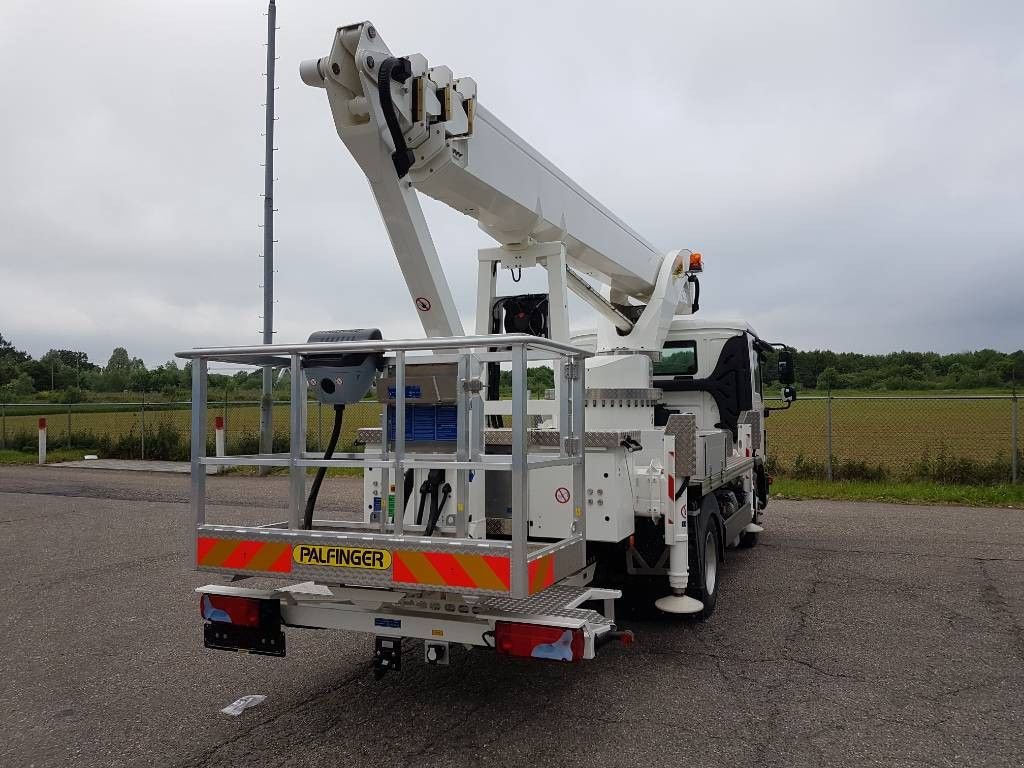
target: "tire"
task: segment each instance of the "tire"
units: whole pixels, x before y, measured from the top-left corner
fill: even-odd
[[[755,470],[755,492],[758,498],[759,504],[759,508],[762,510],[766,508],[769,500],[769,486],[767,473],[763,463],[758,463]]]
[[[690,554],[690,582],[687,589],[687,594],[703,603],[703,610],[695,616],[702,620],[708,619],[713,613],[716,606],[721,574],[721,534],[712,514],[704,509],[699,517],[698,534],[695,541],[691,541]]]

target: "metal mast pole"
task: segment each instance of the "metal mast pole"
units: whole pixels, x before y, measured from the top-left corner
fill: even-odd
[[[265,151],[264,228],[263,267],[263,343],[273,344],[273,314],[274,294],[273,289],[274,271],[273,248],[274,241],[273,222],[274,205],[273,198],[273,167],[275,111],[274,107],[275,85],[275,66],[276,6],[274,0],[270,0],[267,13],[268,20],[266,78]],[[273,395],[273,369],[266,365],[263,369],[260,420],[260,453],[273,453],[273,430],[272,417]]]

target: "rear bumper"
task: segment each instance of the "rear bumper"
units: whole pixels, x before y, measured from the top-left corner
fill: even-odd
[[[583,632],[583,659],[593,659],[603,636],[615,629],[613,604],[622,594],[617,590],[561,585],[554,585],[531,597],[519,599],[433,592],[399,592],[394,590],[335,587],[306,582],[271,590],[260,590],[228,585],[207,585],[196,590],[199,594],[226,595],[279,601],[281,625],[287,627],[344,630],[379,636],[401,637],[493,648],[493,633],[498,622],[516,622],[555,627]],[[603,602],[603,612],[580,607],[591,600]]]

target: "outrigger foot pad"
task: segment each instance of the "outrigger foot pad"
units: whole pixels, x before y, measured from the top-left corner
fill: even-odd
[[[655,607],[666,613],[686,615],[699,613],[703,610],[704,606],[702,602],[689,596],[683,595],[667,595],[655,601]]]

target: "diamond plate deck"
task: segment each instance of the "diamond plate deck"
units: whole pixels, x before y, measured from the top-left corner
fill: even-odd
[[[498,618],[536,618],[540,616],[548,616],[576,620],[595,626],[615,626],[613,621],[594,610],[568,607],[590,591],[591,587],[577,587],[561,585],[554,585],[529,598],[517,599],[506,597],[495,597],[484,600],[479,605],[480,615],[492,616]]]
[[[584,448],[607,449],[616,449],[625,438],[639,439],[641,430],[612,430],[608,431],[585,431]],[[529,429],[528,434],[528,448],[559,448],[560,431],[549,429]],[[510,446],[512,442],[512,430],[508,428],[486,428],[484,432],[486,444],[490,446]],[[381,428],[360,428],[357,433],[359,442],[368,445],[379,445],[381,441]]]

